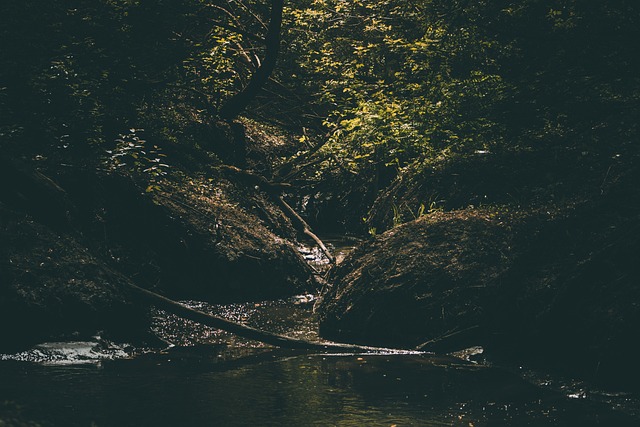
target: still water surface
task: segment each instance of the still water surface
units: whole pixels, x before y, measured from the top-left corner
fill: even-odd
[[[100,365],[50,366],[5,362],[0,365],[2,399],[9,398],[21,404],[31,419],[47,421],[49,425],[146,426],[288,426],[321,425],[356,426],[407,426],[558,425],[621,425],[623,417],[544,393],[508,373],[487,369],[458,369],[448,367],[428,358],[399,356],[347,356],[264,354],[230,362],[215,362],[216,354],[187,354],[106,362]]]
[[[156,312],[155,330],[158,334],[179,345],[161,352],[134,351],[97,339],[85,342],[44,345],[25,353],[0,356],[0,404],[6,401],[0,420],[16,416],[16,405],[22,408],[19,418],[55,426],[435,426],[640,425],[637,418],[622,411],[615,411],[611,400],[599,402],[540,387],[507,370],[486,367],[455,358],[412,355],[341,355],[311,354],[276,349],[193,324],[162,312]],[[315,326],[311,310],[286,301],[214,306],[192,301],[189,305],[282,333],[313,339]]]

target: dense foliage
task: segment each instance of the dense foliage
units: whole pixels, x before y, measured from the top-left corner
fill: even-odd
[[[148,331],[139,306],[119,291],[134,283],[174,294],[182,299],[259,300],[320,289],[292,240],[312,233],[301,216],[318,232],[378,233],[416,219],[367,243],[326,277],[323,332],[342,339],[414,346],[436,337],[462,339],[446,351],[494,341],[549,360],[550,350],[572,368],[579,359],[586,373],[623,382],[639,372],[633,338],[640,323],[637,253],[640,247],[639,212],[640,2],[635,0],[25,0],[0,2],[0,323],[18,327],[0,329],[0,348],[76,330]]]
[[[315,135],[330,135],[313,167],[307,169],[306,179],[342,184],[346,193],[358,188],[370,193],[357,203],[371,203],[377,192],[406,169],[458,156],[519,150],[571,149],[618,154],[631,146],[637,136],[640,56],[635,42],[640,34],[640,7],[633,1],[528,0],[524,1],[421,0],[409,3],[398,0],[293,0],[286,3],[282,48],[277,69],[259,97],[245,114],[294,128],[301,133],[301,151]],[[213,129],[222,104],[245,85],[264,59],[264,37],[267,32],[270,2],[254,0],[167,0],[152,2],[138,0],[50,1],[3,2],[2,7],[0,75],[0,148],[30,156],[64,152],[63,157],[82,156],[86,161],[107,150],[118,150],[123,137],[144,127],[150,151],[152,146],[197,145],[215,136]]]
[[[603,128],[612,128],[623,133],[634,130],[639,86],[637,48],[632,41],[638,38],[640,11],[635,3],[627,1],[604,2],[548,1],[455,1],[423,0],[415,2],[385,1],[378,2],[327,0],[307,2],[291,9],[290,51],[297,67],[294,79],[300,86],[308,87],[327,108],[326,125],[341,129],[333,135],[333,149],[342,156],[351,169],[358,170],[368,163],[394,163],[401,167],[418,159],[449,153],[530,148],[545,142],[564,145],[577,144],[586,137],[583,133],[594,131],[588,138],[597,139]]]
[[[290,10],[288,53],[283,60],[287,83],[310,95],[331,136],[323,151],[326,161],[311,174],[328,185],[318,187],[321,191],[338,193],[336,207],[355,200],[349,211],[369,205],[390,182],[445,162],[477,156],[537,151],[550,158],[562,151],[565,160],[585,163],[586,169],[613,156],[631,162],[637,151],[637,137],[640,55],[633,41],[639,36],[640,6],[630,1],[599,2],[555,1],[456,1],[422,0],[417,2],[320,0],[295,3]],[[437,201],[426,198],[411,206],[412,214],[403,215],[406,221]]]
[[[206,129],[213,121],[222,102],[241,88],[256,67],[259,60],[260,41],[267,25],[260,18],[268,12],[268,5],[220,1],[168,0],[155,2],[122,0],[70,1],[53,1],[43,3],[39,1],[5,2],[0,6],[2,51],[0,62],[0,132],[3,148],[31,154],[47,154],[60,149],[65,157],[82,156],[85,161],[106,148],[113,148],[121,136],[129,133],[129,129],[145,128],[155,143],[195,144],[206,135]]]

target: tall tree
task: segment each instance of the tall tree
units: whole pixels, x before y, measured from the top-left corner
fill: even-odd
[[[220,117],[226,120],[232,120],[246,108],[268,80],[275,67],[280,47],[283,9],[284,5],[284,0],[272,0],[272,3],[269,26],[265,39],[266,50],[265,51],[265,57],[260,66],[252,76],[247,86],[241,91],[229,99],[222,107],[219,113]]]

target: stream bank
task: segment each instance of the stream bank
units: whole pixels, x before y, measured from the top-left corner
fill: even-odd
[[[265,193],[228,178],[217,167],[220,157],[256,168],[270,156],[278,156],[292,144],[285,136],[270,133],[256,125],[243,128],[241,142],[227,124],[219,124],[217,130],[210,130],[208,148],[185,147],[151,151],[144,146],[141,131],[132,129],[113,150],[103,154],[101,164],[64,164],[56,151],[32,159],[3,157],[0,175],[0,309],[0,350],[10,351],[49,339],[86,337],[103,330],[108,337],[125,341],[154,341],[148,332],[149,321],[145,304],[138,304],[128,289],[129,283],[152,289],[175,298],[195,298],[216,303],[279,298],[316,291],[318,286],[311,269],[298,251],[295,231],[290,221]],[[141,168],[160,163],[164,170]],[[208,150],[218,147],[219,157]],[[142,162],[144,155],[153,157]]]
[[[571,170],[560,169],[567,162],[540,155],[526,155],[531,160],[514,162],[512,158],[489,160],[484,156],[460,165],[455,163],[417,175],[404,176],[375,202],[369,222],[385,232],[358,247],[328,278],[333,285],[319,308],[321,334],[330,339],[386,346],[417,347],[442,353],[481,344],[489,358],[512,364],[521,361],[543,369],[572,375],[615,388],[637,389],[640,371],[634,357],[639,349],[634,337],[640,324],[640,274],[636,257],[640,251],[638,171],[629,155],[623,165],[615,158],[591,163],[583,159]],[[397,206],[417,206],[422,197],[448,193],[451,200],[419,214],[419,218],[406,222]],[[538,166],[546,169],[544,176],[534,172]],[[517,203],[510,199],[518,193]]]

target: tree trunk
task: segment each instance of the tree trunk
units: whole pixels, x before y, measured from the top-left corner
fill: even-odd
[[[230,121],[237,117],[257,95],[267,81],[275,67],[280,47],[282,20],[284,0],[272,0],[272,6],[269,26],[265,40],[266,48],[265,57],[261,65],[252,76],[247,86],[241,91],[229,99],[220,109],[219,115],[222,119]]]

